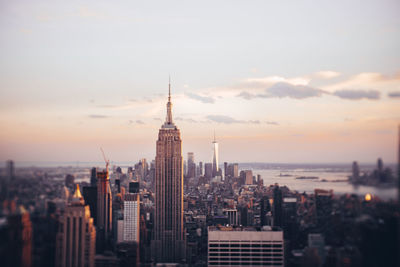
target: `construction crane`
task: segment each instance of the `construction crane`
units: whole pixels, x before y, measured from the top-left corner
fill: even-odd
[[[103,150],[101,146],[100,149],[102,153],[104,160],[106,164],[106,170],[108,174],[109,167],[109,163],[110,163],[109,159],[107,159]]]

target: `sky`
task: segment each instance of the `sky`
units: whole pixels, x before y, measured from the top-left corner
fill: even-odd
[[[194,152],[195,161],[211,162],[214,130],[219,144],[220,162],[331,163],[374,162],[381,156],[385,162],[396,162],[400,112],[400,1],[390,1],[236,1],[42,1],[0,0],[0,161],[102,161],[101,146],[112,161],[136,161],[141,158],[154,159],[158,130],[165,119],[169,75],[171,81],[174,120],[182,134],[184,158],[187,152]]]

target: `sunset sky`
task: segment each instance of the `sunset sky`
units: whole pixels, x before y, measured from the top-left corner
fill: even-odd
[[[379,156],[386,162],[396,162],[400,119],[400,1],[184,1],[0,1],[0,161],[102,161],[101,146],[112,161],[136,161],[142,157],[153,160],[158,131],[165,118],[169,74],[171,78],[174,121],[181,130],[184,158],[189,151],[194,152],[196,161],[212,161],[211,145],[214,129],[219,142],[220,162],[294,162],[298,163],[323,162],[374,162]]]

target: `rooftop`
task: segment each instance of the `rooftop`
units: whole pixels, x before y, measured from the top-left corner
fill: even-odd
[[[282,231],[282,229],[278,227],[262,226],[264,227],[246,226],[224,226],[218,225],[220,226],[209,226],[209,231],[246,231],[257,232],[264,231],[262,232],[269,231],[274,231],[272,232],[278,231]]]

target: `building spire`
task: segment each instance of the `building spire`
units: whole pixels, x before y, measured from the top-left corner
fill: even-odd
[[[168,94],[167,111],[166,120],[164,124],[164,127],[173,126],[172,115],[172,111],[171,94],[171,87],[170,76],[169,79],[169,83],[168,90],[169,88]]]
[[[168,102],[170,102],[171,96],[171,79],[169,75],[169,91],[168,98]]]
[[[72,202],[70,202],[74,205],[83,205],[84,203],[84,197],[83,199],[82,195],[80,191],[79,184],[76,184],[76,189],[73,196],[72,197]]]

